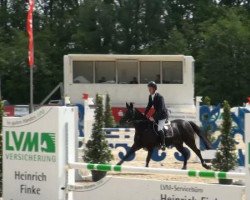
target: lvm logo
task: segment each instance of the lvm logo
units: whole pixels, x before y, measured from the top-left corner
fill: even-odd
[[[42,132],[44,133],[32,132],[22,132],[10,131],[6,131],[5,134],[5,147],[7,151],[15,151],[36,152],[55,153],[55,135],[54,133],[50,133]]]

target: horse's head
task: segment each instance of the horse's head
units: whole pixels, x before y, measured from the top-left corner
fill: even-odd
[[[121,123],[128,123],[133,121],[135,116],[135,112],[134,108],[133,103],[127,104],[129,103],[126,103],[126,107],[127,109],[122,118],[120,122]]]
[[[134,107],[133,103],[128,104],[127,102],[126,105],[127,110],[121,120],[120,123],[126,123],[124,122],[129,123],[134,122],[138,120],[147,120],[146,116],[143,115],[140,111],[135,108]]]

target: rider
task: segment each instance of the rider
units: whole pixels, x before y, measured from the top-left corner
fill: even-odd
[[[165,123],[168,118],[168,112],[166,107],[165,104],[163,96],[156,92],[157,88],[157,84],[153,81],[152,81],[148,83],[148,89],[150,94],[149,97],[148,105],[147,106],[144,114],[147,115],[147,114],[152,106],[154,106],[155,112],[153,116],[153,117],[155,121],[158,125],[158,132],[160,136],[161,140],[161,149],[164,150],[165,150],[166,146],[165,141],[165,135],[163,130]]]

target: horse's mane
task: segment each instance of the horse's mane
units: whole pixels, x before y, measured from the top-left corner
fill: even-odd
[[[150,121],[149,119],[136,108],[135,109],[137,120]]]

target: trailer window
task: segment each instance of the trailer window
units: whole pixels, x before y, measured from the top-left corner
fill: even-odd
[[[73,83],[93,83],[93,62],[91,61],[73,61]]]
[[[118,78],[118,83],[121,84],[138,84],[138,62],[133,60],[125,60],[123,61],[119,61],[117,62]]]
[[[149,82],[150,81],[155,81],[157,83],[161,83],[160,70],[160,62],[142,61],[144,62],[140,62],[140,83],[144,83],[144,84]]]
[[[183,63],[180,61],[173,61],[169,62],[163,62],[162,65],[162,69],[163,83],[168,84],[182,84],[183,82]]]
[[[101,61],[97,61],[95,65],[95,83],[116,83],[116,77],[115,66],[115,62]]]

